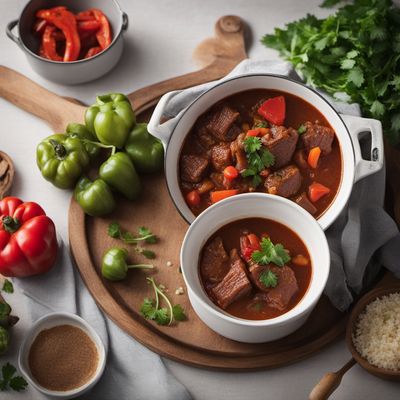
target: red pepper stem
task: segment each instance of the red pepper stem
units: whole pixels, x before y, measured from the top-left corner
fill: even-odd
[[[140,268],[141,269],[152,269],[155,267],[151,264],[137,264],[133,265],[128,265],[128,269]]]
[[[17,218],[13,218],[10,216],[5,216],[4,218],[3,216],[2,222],[4,230],[10,233],[14,233],[15,232],[19,229],[21,225],[19,220]]]

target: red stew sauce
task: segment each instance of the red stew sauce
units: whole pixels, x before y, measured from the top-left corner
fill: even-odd
[[[302,299],[310,284],[312,272],[311,260],[308,250],[299,236],[286,226],[272,220],[260,218],[248,218],[235,221],[224,226],[214,233],[208,240],[202,250],[199,266],[199,274],[204,289],[210,299],[218,306],[233,316],[250,320],[262,320],[274,318],[287,312],[295,306]],[[272,244],[275,253],[283,254],[283,259],[263,260],[254,261],[254,252],[261,252],[267,256],[273,256],[272,252],[265,251],[266,247],[270,249]],[[280,262],[280,266],[274,262]]]
[[[325,212],[337,194],[341,179],[342,167],[340,147],[334,131],[320,112],[309,103],[296,96],[280,91],[259,89],[241,92],[221,100],[198,118],[185,140],[181,152],[179,169],[181,190],[192,212],[197,215],[212,204],[224,198],[240,193],[257,191],[286,197],[296,202],[317,218]]]

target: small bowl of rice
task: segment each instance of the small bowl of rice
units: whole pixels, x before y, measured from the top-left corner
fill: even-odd
[[[346,338],[348,346],[355,360],[360,365],[370,373],[384,379],[400,381],[400,286],[387,288],[380,288],[373,290],[360,299],[352,311],[350,317],[347,327]]]

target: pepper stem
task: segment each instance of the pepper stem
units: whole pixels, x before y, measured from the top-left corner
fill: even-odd
[[[132,269],[136,268],[141,269],[153,269],[154,267],[154,265],[150,264],[137,264],[133,265],[127,265],[128,269]]]
[[[85,143],[89,143],[101,148],[112,149],[111,154],[112,155],[114,155],[116,151],[116,146],[112,145],[107,145],[97,142],[86,139],[81,139],[81,141]]]
[[[4,218],[3,216],[2,222],[4,230],[10,233],[13,233],[19,229],[20,225],[21,225],[19,220],[17,218],[13,218],[10,216],[5,216]]]
[[[67,154],[67,152],[64,146],[53,139],[52,139],[49,141],[51,145],[52,145],[55,152],[57,158],[61,160],[63,160]]]

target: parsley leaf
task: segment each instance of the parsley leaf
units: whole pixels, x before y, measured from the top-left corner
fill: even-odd
[[[14,376],[17,371],[15,367],[9,363],[5,363],[7,364],[3,365],[1,370],[2,374],[2,379],[0,379],[0,391],[4,391],[10,388],[15,391],[19,392],[25,390],[28,384],[23,377],[19,376]]]
[[[252,254],[252,260],[258,264],[265,265],[273,263],[281,267],[291,259],[288,250],[285,249],[282,244],[276,244],[275,246],[269,238],[263,237],[260,243],[261,250],[254,251]]]
[[[139,235],[148,243],[153,244],[157,242],[157,237],[154,235],[152,233],[149,228],[144,227],[140,227],[138,230]]]
[[[364,116],[382,120],[383,132],[392,144],[400,143],[400,124],[397,117],[400,107],[400,76],[399,72],[400,52],[400,10],[392,0],[354,0],[345,2],[340,0],[324,0],[322,7],[329,7],[342,3],[337,11],[326,18],[320,19],[312,15],[308,15],[281,28],[276,28],[272,34],[265,35],[261,41],[265,46],[278,50],[283,58],[289,61],[304,79],[307,84],[318,88],[343,101],[359,103]]]
[[[4,280],[2,291],[3,290],[5,292],[10,294],[14,292],[14,290],[13,285],[11,281],[7,279]]]
[[[304,124],[301,124],[298,129],[298,131],[297,129],[299,135],[301,135],[305,133],[307,129]]]
[[[1,302],[0,305],[0,320],[8,317],[11,312],[11,308],[9,304],[5,302]]]
[[[156,283],[153,278],[146,278],[148,282],[152,285],[156,297],[155,301],[149,298],[145,298],[140,310],[145,319],[154,320],[157,324],[162,325],[170,325],[174,321],[182,321],[186,319],[186,316],[182,307],[178,304],[173,306],[170,300]],[[167,307],[160,307],[161,299],[166,303]]]
[[[248,153],[253,153],[260,149],[262,145],[261,140],[259,137],[249,136],[244,141],[244,148],[247,154]]]
[[[266,287],[276,287],[278,283],[278,278],[276,274],[272,271],[269,269],[262,272],[259,277],[259,281]]]
[[[107,232],[110,237],[115,238],[120,238],[121,236],[121,231],[120,226],[117,222],[113,222],[109,224]]]
[[[261,159],[264,167],[268,168],[269,167],[275,164],[275,158],[274,156],[268,149],[264,148],[261,151]]]

